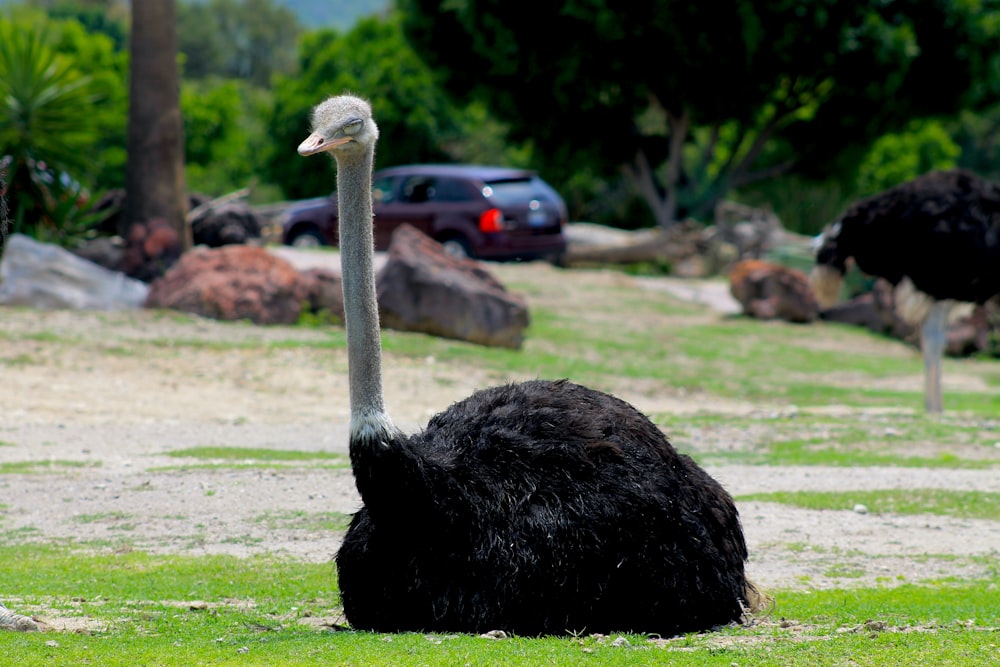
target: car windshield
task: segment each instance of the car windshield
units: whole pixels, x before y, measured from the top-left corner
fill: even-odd
[[[483,189],[483,195],[501,206],[507,206],[515,204],[523,204],[535,199],[553,202],[557,201],[558,197],[553,189],[539,179],[520,179],[516,180],[488,181]]]

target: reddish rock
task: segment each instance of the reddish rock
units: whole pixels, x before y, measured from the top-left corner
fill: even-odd
[[[806,323],[814,321],[818,314],[818,306],[809,284],[808,278],[803,272],[760,260],[745,260],[736,264],[729,276],[731,293],[742,305],[744,314],[759,319],[777,319],[799,323]]]
[[[303,303],[308,301],[308,286],[301,274],[287,261],[273,255],[262,248],[238,245],[231,245],[213,249],[197,248],[185,254],[165,275],[153,282],[146,303],[148,308],[169,308],[222,320],[236,320],[247,319],[258,324],[289,324],[298,321]]]
[[[529,322],[527,306],[521,298],[508,292],[479,262],[454,258],[443,251],[442,246],[412,226],[403,225],[394,232],[389,249],[388,261],[377,277],[377,290],[382,326],[402,330],[415,331],[492,346],[519,348],[523,341],[523,332]]]
[[[181,249],[179,236],[170,223],[162,218],[154,218],[142,223],[135,223],[130,226],[128,234],[125,239],[125,246],[121,261],[120,270],[130,277],[149,282],[164,274],[180,257]]]

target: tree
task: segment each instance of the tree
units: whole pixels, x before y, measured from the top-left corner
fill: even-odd
[[[156,217],[165,218],[177,230],[183,251],[191,247],[191,231],[185,220],[187,204],[183,166],[183,139],[175,26],[175,0],[141,1],[133,2],[132,13],[128,135],[128,167],[126,177],[126,214],[122,218],[125,228],[118,231],[124,236],[133,222],[144,222]]]
[[[445,160],[449,157],[443,148],[456,133],[458,112],[446,102],[427,67],[405,41],[397,19],[368,18],[361,21],[349,32],[343,35],[333,30],[322,30],[307,34],[300,45],[299,72],[293,77],[280,77],[276,80],[274,112],[268,124],[276,151],[267,160],[267,174],[290,197],[315,196],[329,192],[329,174],[309,161],[298,159],[294,149],[307,133],[311,108],[326,97],[348,91],[360,93],[371,101],[378,117],[380,140],[376,159],[381,166],[412,162]]]
[[[0,165],[6,184],[4,195],[9,199],[14,230],[50,241],[68,242],[81,230],[78,224],[86,193],[78,179],[93,175],[92,148],[99,138],[100,115],[86,112],[106,102],[108,90],[101,81],[82,72],[75,60],[60,53],[57,47],[69,31],[79,36],[79,25],[72,22],[47,23],[40,14],[21,12],[0,23]],[[102,49],[101,44],[90,42],[96,53]]]
[[[269,86],[274,73],[291,71],[295,62],[295,48],[301,29],[294,12],[274,0],[209,0],[205,2],[180,2],[178,18],[180,51],[185,55],[185,77],[198,79],[213,76],[244,79],[258,86]]]
[[[537,0],[529,11],[503,0],[398,0],[406,36],[454,97],[483,99],[519,140],[533,139],[550,168],[563,172],[586,170],[609,177],[621,172],[645,199],[659,225],[665,227],[684,215],[704,213],[730,190],[798,168],[816,173],[849,148],[861,150],[880,134],[914,117],[948,113],[996,98],[997,80],[991,80],[1000,14],[996,0],[767,0],[730,0],[721,4],[674,0],[635,0],[625,12],[611,2],[594,0]],[[548,37],[532,38],[541,25]]]

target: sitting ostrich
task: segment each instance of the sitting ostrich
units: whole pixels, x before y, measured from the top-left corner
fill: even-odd
[[[348,95],[325,100],[312,111],[313,132],[297,149],[302,156],[330,151],[336,163],[351,410],[349,452],[363,506],[354,516],[336,558],[345,616],[354,628],[381,631],[511,632],[524,635],[624,631],[670,634],[704,629],[739,620],[755,593],[743,574],[747,551],[735,504],[722,486],[686,456],[679,455],[656,426],[632,406],[612,396],[565,381],[531,381],[481,390],[432,418],[422,432],[405,436],[392,422],[384,409],[380,364],[381,346],[373,267],[371,176],[377,131],[368,102]]]
[[[925,407],[928,412],[942,412],[941,365],[949,310],[958,302],[984,303],[1000,293],[1000,186],[963,170],[931,172],[854,204],[821,236],[811,280],[819,303],[828,307],[837,301],[850,258],[864,273],[884,278],[895,286],[895,301],[901,318],[921,328],[921,345],[925,362]]]

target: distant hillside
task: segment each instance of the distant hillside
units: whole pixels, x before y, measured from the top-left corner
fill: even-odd
[[[345,30],[350,28],[358,19],[374,14],[378,14],[389,10],[392,5],[392,0],[276,0],[279,4],[283,4],[293,10],[301,23],[307,30],[322,27],[334,27]]]
[[[308,30],[324,27],[333,27],[343,30],[350,29],[359,18],[387,11],[392,7],[393,0],[274,0],[279,4],[289,7],[296,15],[303,26]],[[0,8],[6,5],[21,4],[24,0],[0,0]],[[196,2],[205,0],[178,0]]]

